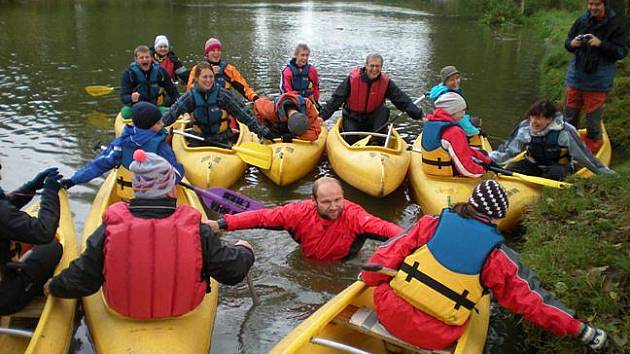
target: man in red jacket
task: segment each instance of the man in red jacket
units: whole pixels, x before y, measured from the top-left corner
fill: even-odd
[[[367,213],[361,206],[344,199],[343,189],[339,181],[330,177],[322,177],[315,181],[312,192],[312,199],[288,204],[272,209],[264,209],[246,212],[234,215],[224,215],[224,218],[217,221],[208,221],[209,226],[217,233],[220,229],[229,231],[254,228],[283,229],[289,232],[293,239],[301,245],[302,251],[306,257],[318,260],[340,260],[352,257],[359,251],[367,238],[384,241],[400,233],[402,229],[398,226]]]
[[[481,183],[476,187],[468,202],[455,204],[451,209],[444,209],[439,217],[429,215],[423,216],[408,233],[379,248],[368,261],[397,271],[395,276],[366,271],[361,273],[361,277],[368,286],[374,286],[374,302],[378,319],[387,330],[397,337],[419,347],[427,349],[444,349],[453,345],[465,330],[469,316],[486,289],[491,291],[495,300],[506,309],[519,314],[537,326],[556,335],[578,337],[584,344],[598,351],[605,346],[607,336],[605,332],[575,319],[573,311],[567,308],[542,287],[536,276],[521,263],[516,252],[503,244],[503,236],[497,231],[495,223],[507,214],[508,200],[505,190],[495,181],[489,180]]]

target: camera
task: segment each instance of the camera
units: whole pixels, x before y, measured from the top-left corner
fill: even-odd
[[[575,39],[584,43],[588,42],[593,36],[590,34],[582,34],[575,37]]]

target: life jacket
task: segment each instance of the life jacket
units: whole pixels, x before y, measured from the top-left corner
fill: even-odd
[[[415,307],[449,325],[463,325],[474,308],[484,293],[480,280],[480,273],[487,257],[491,251],[503,242],[503,237],[494,226],[475,219],[464,218],[445,208],[441,214],[438,226],[430,241],[405,258],[398,272],[390,282],[390,285],[397,294]]]
[[[468,139],[468,145],[472,147],[475,147],[481,149],[483,148],[483,144],[481,135],[477,134],[467,137]]]
[[[422,150],[422,168],[424,172],[431,175],[444,176],[455,176],[455,170],[453,166],[451,157],[448,152],[442,147],[441,140],[442,132],[447,128],[456,125],[455,123],[443,121],[432,121],[430,120],[424,123],[421,142]]]
[[[543,136],[532,136],[530,142],[527,147],[527,156],[535,161],[537,164],[547,166],[556,164],[567,165],[570,161],[570,157],[567,147],[561,147],[558,143],[558,141],[560,130],[552,130]]]
[[[214,74],[215,78],[215,85],[217,85],[226,89],[230,89],[232,87],[229,81],[226,76],[225,71],[226,68],[228,64],[225,62],[221,60],[218,64],[212,63],[210,63],[212,66],[217,65],[220,67],[219,72],[218,72]]]
[[[301,68],[298,68],[292,60],[287,66],[291,70],[292,76],[291,85],[293,90],[297,92],[300,96],[308,97],[312,95],[313,82],[311,80],[308,74],[309,74],[311,65],[308,63]]]
[[[361,68],[356,68],[349,74],[350,94],[346,101],[347,108],[351,111],[358,113],[371,113],[383,105],[385,101],[385,97],[389,82],[389,77],[382,72],[375,81],[369,83],[364,81],[361,77]]]
[[[171,55],[172,52],[168,52],[166,56],[162,57],[161,57],[156,53],[155,52],[153,56],[154,62],[158,63],[170,76],[172,81],[176,80],[174,67],[175,63],[172,58]]]
[[[202,242],[200,235],[201,214],[193,208],[186,205],[179,206],[171,216],[161,219],[135,217],[129,210],[127,203],[117,202],[108,208],[103,217],[103,222],[106,226],[106,238],[104,244],[103,293],[108,306],[119,314],[136,319],[156,319],[180,316],[196,308],[204,298],[206,291],[206,280],[202,278],[203,264]]]
[[[286,100],[289,100],[295,103],[299,112],[305,114],[306,110],[306,103],[304,98],[300,95],[291,95],[283,94],[274,98],[274,107],[276,114],[278,118],[276,125],[272,127],[275,132],[279,134],[289,133],[288,124],[288,119],[285,107]]]
[[[133,62],[130,66],[131,71],[134,75],[134,82],[136,85],[136,91],[139,93],[150,102],[157,105],[161,104],[164,100],[163,95],[163,89],[159,85],[161,80],[160,69],[160,65],[154,62],[151,63],[151,68],[150,68],[148,81],[144,71],[138,66],[136,62]]]
[[[126,145],[122,145],[122,157],[120,166],[117,168],[116,187],[117,195],[123,200],[128,200],[133,198],[132,177],[129,167],[133,159],[133,153],[138,149],[142,149],[147,152],[157,153],[160,146],[165,141],[167,134],[165,131],[161,134],[157,134],[146,142],[144,145],[132,149]]]
[[[194,99],[195,107],[193,112],[196,123],[198,124],[204,136],[210,136],[224,132],[228,129],[229,117],[228,113],[218,105],[218,96],[221,88],[215,83],[211,91],[204,95],[199,90],[195,85],[191,91]]]

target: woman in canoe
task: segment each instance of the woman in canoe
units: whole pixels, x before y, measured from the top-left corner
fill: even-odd
[[[361,276],[368,286],[375,286],[374,301],[379,321],[394,335],[414,345],[428,349],[444,349],[450,347],[464,332],[468,318],[485,291],[490,290],[498,303],[509,310],[519,314],[539,327],[556,335],[577,337],[585,344],[595,350],[603,348],[607,338],[606,333],[574,318],[574,311],[567,308],[542,287],[533,272],[524,267],[515,251],[504,245],[502,235],[497,231],[496,222],[507,214],[508,200],[505,190],[496,181],[487,180],[476,186],[468,202],[455,204],[451,209],[444,209],[440,216],[426,215],[406,234],[380,247],[368,262],[396,270],[394,276],[364,270]]]
[[[150,48],[154,62],[159,64],[170,76],[173,82],[179,81],[181,84],[187,84],[190,72],[177,56],[171,48],[168,38],[164,35],[159,35],[155,37],[154,46]]]
[[[201,62],[193,69],[194,83],[193,88],[180,97],[163,117],[164,125],[171,125],[181,115],[185,113],[193,113],[194,122],[199,128],[203,137],[209,140],[224,143],[232,142],[232,130],[229,122],[234,118],[244,124],[261,138],[274,138],[269,130],[255,119],[238,99],[228,90],[215,84],[215,75],[210,65],[206,62]]]

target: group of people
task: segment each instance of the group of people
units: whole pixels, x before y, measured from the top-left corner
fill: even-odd
[[[379,320],[394,336],[426,349],[448,349],[464,331],[471,312],[486,288],[500,304],[553,334],[576,337],[596,351],[606,345],[606,332],[574,318],[574,313],[545,290],[504,241],[495,224],[508,213],[509,201],[505,190],[494,180],[479,182],[468,201],[443,210],[439,216],[425,215],[408,230],[372,215],[345,197],[341,183],[333,177],[322,177],[314,182],[310,199],[274,208],[251,211],[203,222],[200,211],[176,203],[175,188],[185,173],[167,142],[168,132],[163,128],[184,113],[191,113],[204,138],[230,140],[235,118],[263,138],[316,140],[322,120],[328,119],[342,104],[343,130],[374,131],[388,120],[389,112],[384,103],[386,98],[412,118],[422,120],[424,112],[382,72],[383,57],[371,53],[362,68],[353,69],[320,111],[318,71],[308,61],[310,48],[299,44],[291,61],[282,72],[281,93],[274,101],[258,95],[232,65],[221,60],[222,43],[213,37],[205,43],[206,60],[188,71],[171,51],[166,36],[157,36],[153,48],[139,46],[134,52],[135,60],[123,75],[120,94],[132,123],[97,158],[65,180],[55,168],[47,169],[10,194],[0,190],[0,315],[10,314],[25,306],[36,295],[43,293],[72,298],[87,296],[102,288],[109,307],[130,318],[149,319],[180,316],[196,308],[209,288],[210,276],[225,284],[236,284],[244,278],[255,260],[252,245],[242,240],[228,246],[215,235],[222,231],[258,228],[286,230],[300,246],[305,257],[320,260],[343,260],[354,257],[368,238],[384,242],[368,261],[397,271],[395,276],[369,271],[360,273],[367,285],[375,287],[374,300]],[[422,138],[423,170],[433,175],[479,177],[492,165],[505,163],[525,149],[525,158],[507,166],[521,172],[560,180],[572,172],[572,159],[598,173],[612,172],[593,157],[601,138],[601,105],[614,75],[614,61],[627,55],[627,47],[614,12],[601,0],[588,0],[588,10],[571,28],[565,47],[575,55],[569,67],[565,116],[575,125],[580,107],[587,111],[587,146],[583,144],[575,127],[567,123],[553,103],[545,100],[536,101],[506,143],[488,155],[472,145],[472,138],[480,134],[479,124],[468,112],[461,85],[461,74],[453,65],[441,69],[442,81],[428,92],[435,110],[425,119]],[[66,270],[51,278],[62,253],[62,246],[53,238],[59,223],[59,189],[88,181],[115,167],[128,176],[131,193],[107,209],[101,226],[88,238],[86,250]],[[177,264],[180,291],[175,292],[148,262],[131,262],[127,270],[118,259],[132,255],[127,239],[132,236],[148,246],[157,239],[172,238],[177,247],[147,247],[140,257],[159,257],[166,264]],[[36,218],[19,210],[41,189],[41,207]],[[230,88],[254,104],[255,118]],[[180,97],[173,80],[187,81],[188,91]],[[36,245],[28,253],[20,250],[21,242]],[[147,303],[152,307],[129,307],[128,303]],[[146,279],[141,283],[128,281],[135,278]],[[172,107],[160,110],[161,103]]]

